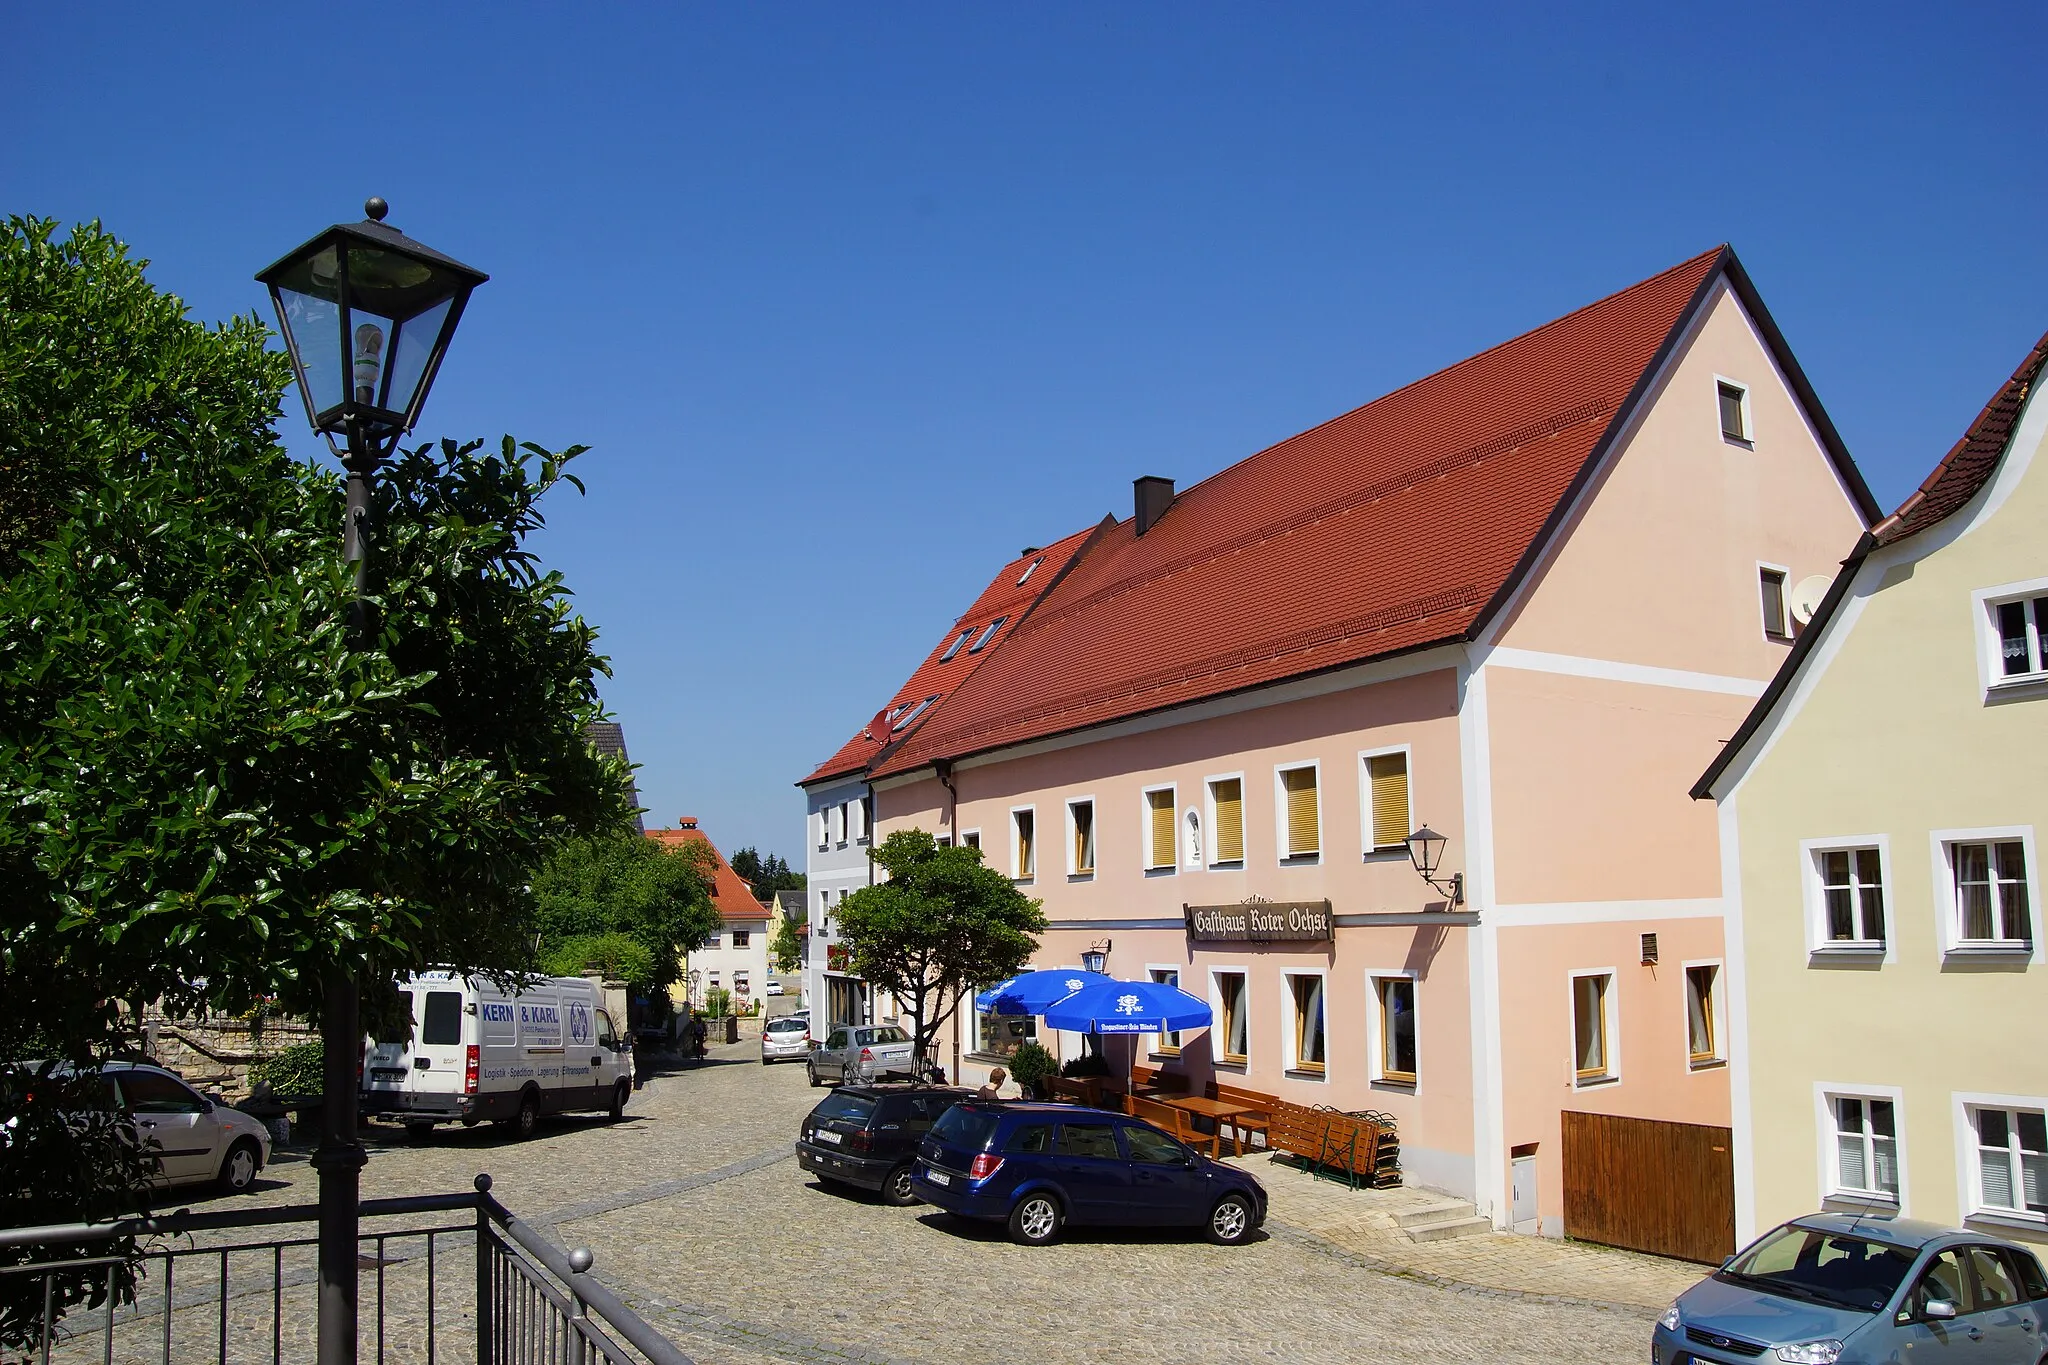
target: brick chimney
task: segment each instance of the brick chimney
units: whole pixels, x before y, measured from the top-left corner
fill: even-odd
[[[1134,480],[1134,507],[1136,535],[1142,537],[1163,516],[1174,500],[1174,483],[1172,479],[1156,476],[1143,476]]]

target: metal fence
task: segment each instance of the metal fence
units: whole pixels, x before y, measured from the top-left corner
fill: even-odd
[[[317,1312],[317,1205],[297,1205],[0,1231],[0,1248],[26,1248],[28,1260],[0,1268],[0,1295],[14,1328],[27,1327],[31,1342],[0,1353],[0,1362],[72,1362],[247,1365],[312,1360]],[[595,1256],[581,1247],[565,1255],[491,1196],[489,1176],[478,1176],[473,1193],[362,1201],[359,1241],[359,1360],[379,1362],[445,1362],[454,1365],[691,1365],[687,1357],[591,1274]],[[139,1249],[133,1293],[121,1292],[128,1259],[113,1249],[132,1237]]]

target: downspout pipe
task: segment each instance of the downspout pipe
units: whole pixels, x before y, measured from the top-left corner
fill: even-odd
[[[946,822],[948,837],[957,841],[957,814],[958,794],[952,778],[953,766],[950,759],[941,758],[934,760],[933,767],[938,780],[945,787],[949,798],[947,808]]]

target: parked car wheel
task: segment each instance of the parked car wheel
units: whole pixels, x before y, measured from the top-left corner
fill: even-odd
[[[913,1163],[904,1163],[890,1172],[881,1190],[884,1201],[893,1206],[906,1206],[919,1202],[912,1189]]]
[[[1249,1202],[1243,1195],[1233,1193],[1224,1196],[1214,1207],[1206,1225],[1206,1232],[1210,1241],[1219,1245],[1237,1245],[1247,1240],[1254,1228],[1254,1213]]]
[[[513,1133],[516,1137],[523,1140],[532,1137],[537,1129],[540,1116],[540,1109],[537,1095],[530,1090],[522,1095],[519,1108],[512,1122]]]
[[[252,1186],[260,1166],[260,1152],[255,1142],[245,1139],[234,1142],[224,1158],[217,1182],[224,1192],[232,1194],[246,1193]]]
[[[816,1088],[821,1086],[822,1082],[813,1063],[807,1062],[806,1067],[808,1080],[811,1087]]]
[[[622,1120],[630,1091],[630,1082],[622,1080],[614,1087],[609,1110],[610,1118],[614,1121]]]
[[[1064,1219],[1056,1198],[1048,1194],[1036,1192],[1026,1196],[1014,1207],[1007,1224],[1013,1241],[1026,1246],[1044,1246],[1056,1240]]]

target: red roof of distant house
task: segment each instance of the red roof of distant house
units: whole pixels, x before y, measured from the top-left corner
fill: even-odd
[[[749,884],[737,874],[717,848],[699,828],[696,818],[686,816],[679,819],[679,828],[646,830],[646,837],[669,847],[700,845],[710,850],[713,861],[711,898],[724,923],[766,919],[769,913],[755,898]]]
[[[1041,549],[1031,550],[1005,565],[965,613],[956,620],[881,714],[888,717],[861,730],[798,785],[802,786],[862,771],[892,744],[899,745],[932,717],[962,682],[1004,647],[1041,597],[1053,586],[1100,527],[1091,527]],[[1003,623],[984,643],[981,636],[999,619]]]
[[[911,738],[872,766],[877,777],[1332,668],[1469,637],[1503,602],[1717,277],[1725,272],[1774,348],[1868,520],[1877,511],[1732,253],[1723,246],[1267,449],[1182,492],[1142,538],[1130,519],[1107,530],[1017,629],[1010,645],[976,670]]]

